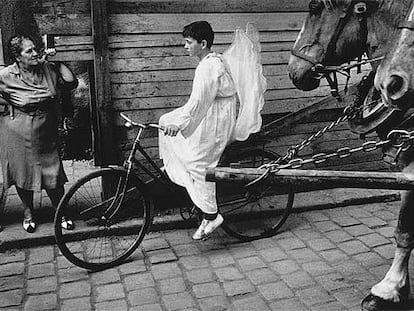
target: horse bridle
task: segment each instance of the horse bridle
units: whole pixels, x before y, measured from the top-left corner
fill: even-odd
[[[340,101],[341,99],[338,90],[338,84],[336,72],[345,69],[341,66],[325,66],[323,64],[327,57],[334,55],[337,42],[339,37],[348,21],[354,13],[360,14],[361,18],[359,18],[361,32],[365,34],[368,33],[366,17],[364,13],[366,12],[367,8],[366,0],[353,0],[344,8],[334,33],[327,47],[324,59],[320,63],[301,51],[306,45],[301,47],[298,49],[292,49],[291,54],[312,64],[313,66],[311,70],[320,75],[326,78],[331,89],[331,94]],[[358,59],[357,64],[347,67],[346,71],[348,71],[354,67],[360,66],[361,55]],[[367,47],[363,48],[366,52]],[[329,76],[332,72],[333,77]],[[349,73],[347,76],[349,81]],[[362,4],[358,6],[359,2]]]

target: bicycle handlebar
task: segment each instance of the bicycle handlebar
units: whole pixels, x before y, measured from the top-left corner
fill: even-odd
[[[151,123],[144,124],[135,122],[133,121],[127,116],[123,113],[120,113],[120,116],[126,121],[125,126],[128,127],[139,127],[143,129],[150,128],[148,127],[156,128],[161,130],[165,130],[160,125]]]

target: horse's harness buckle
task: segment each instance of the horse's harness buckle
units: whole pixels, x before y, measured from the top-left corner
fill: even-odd
[[[393,147],[398,148],[402,148],[402,151],[406,151],[411,146],[413,137],[412,134],[405,130],[392,130],[387,136],[387,138],[390,142]]]
[[[325,72],[325,68],[321,63],[317,63],[310,69],[314,72],[318,74],[324,74]]]
[[[354,5],[354,13],[359,17],[363,17],[363,14],[367,12],[367,6],[365,2],[359,2]]]
[[[401,153],[402,152],[406,151],[412,146],[414,137],[414,132],[409,132],[405,130],[393,130],[387,135],[387,139],[391,142],[389,143],[394,147],[398,149],[394,158],[394,164],[396,164],[399,157]]]
[[[320,63],[316,63],[311,69],[312,72],[314,72],[316,77],[320,79],[326,75],[326,71],[324,66]]]

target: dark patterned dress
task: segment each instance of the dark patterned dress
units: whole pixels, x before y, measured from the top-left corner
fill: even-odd
[[[64,184],[67,180],[58,151],[58,100],[59,90],[63,88],[70,89],[77,87],[77,80],[70,82],[63,81],[58,75],[53,63],[45,63],[36,74],[34,82],[24,79],[16,62],[0,71],[0,94],[9,104],[9,112],[0,117],[0,153],[4,187],[15,185],[22,189],[36,191],[43,189],[53,189]]]

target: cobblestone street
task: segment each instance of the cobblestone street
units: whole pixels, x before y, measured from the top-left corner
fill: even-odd
[[[10,251],[0,254],[0,310],[40,310],[132,310],[137,311],[212,310],[285,310],[359,310],[359,303],[372,285],[383,277],[391,262],[393,255],[392,237],[400,201],[354,206],[292,214],[280,234],[273,237],[246,243],[242,243],[229,237],[220,229],[206,242],[196,242],[191,239],[192,230],[178,230],[149,233],[141,246],[131,257],[129,261],[117,267],[104,271],[92,273],[72,265],[60,253],[56,246],[44,246],[21,250]]]

